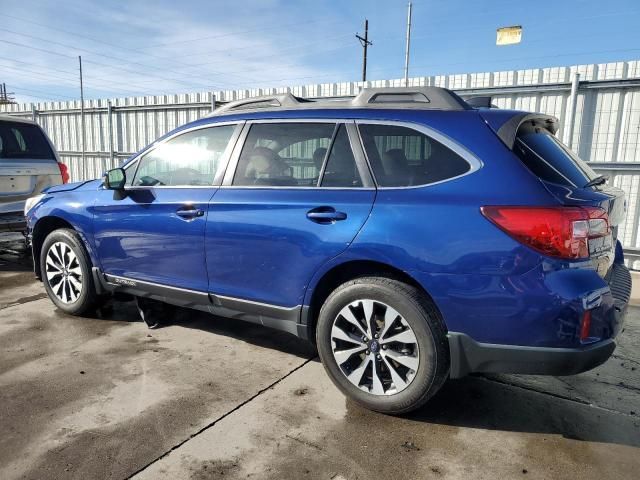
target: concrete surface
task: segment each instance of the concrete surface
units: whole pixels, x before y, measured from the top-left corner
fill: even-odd
[[[150,331],[139,321],[132,303],[117,302],[88,318],[69,317],[56,310],[31,272],[29,258],[21,251],[19,238],[0,238],[0,478],[140,479],[225,478],[287,479],[462,478],[637,478],[640,467],[640,309],[632,309],[614,357],[596,370],[572,377],[474,376],[451,382],[423,409],[405,417],[390,417],[367,411],[346,400],[329,381],[310,346],[284,333],[182,310],[165,329]]]

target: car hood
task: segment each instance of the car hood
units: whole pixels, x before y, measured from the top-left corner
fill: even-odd
[[[92,180],[70,183],[57,185],[46,188],[42,193],[47,193],[47,194],[77,190],[79,189],[82,190],[90,188],[94,185],[96,189],[102,182],[99,178],[98,180]]]

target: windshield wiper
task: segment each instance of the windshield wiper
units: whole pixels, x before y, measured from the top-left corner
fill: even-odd
[[[599,175],[584,185],[583,189],[584,188],[600,185],[601,185],[607,182],[609,177],[606,175]]]

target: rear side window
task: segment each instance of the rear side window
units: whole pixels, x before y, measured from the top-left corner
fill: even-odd
[[[54,154],[43,132],[38,126],[19,122],[3,122],[0,122],[0,159],[55,159]]]
[[[441,181],[459,176],[469,171],[471,167],[469,163],[456,153],[441,143],[422,133],[407,127],[392,125],[370,124],[360,124],[359,129],[368,158],[379,186],[386,187],[400,187],[424,185]]]
[[[236,126],[231,124],[222,126],[199,129],[179,135],[159,145],[140,159],[139,165],[132,185],[137,186],[206,186],[213,185],[214,180],[223,166],[223,157]]]
[[[531,126],[524,126],[519,130],[514,147],[514,151],[531,172],[543,180],[561,185],[582,187],[590,181],[597,177],[596,173],[581,159],[547,130],[539,127]]]
[[[362,185],[345,127],[331,123],[257,123],[252,125],[242,150],[232,185],[248,186],[315,187],[319,186],[332,187],[358,187]]]

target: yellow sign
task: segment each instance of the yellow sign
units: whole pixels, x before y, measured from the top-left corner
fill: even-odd
[[[497,28],[497,34],[496,45],[504,45],[517,44],[521,42],[522,34],[522,26],[508,26],[510,27]]]

